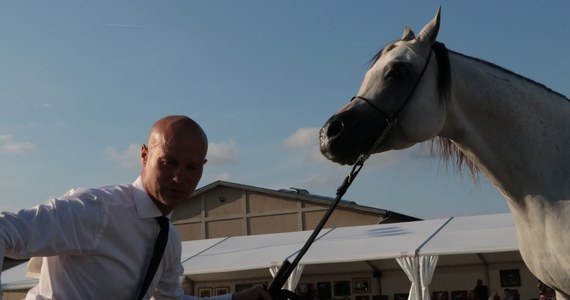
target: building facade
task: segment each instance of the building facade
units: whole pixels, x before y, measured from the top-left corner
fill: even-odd
[[[274,190],[222,181],[217,181],[197,190],[188,202],[177,207],[171,218],[183,241],[224,237],[311,230],[315,228],[335,199],[310,194],[307,190],[293,188],[289,189]],[[419,220],[418,218],[381,209],[358,205],[353,202],[341,201],[324,227],[339,227],[411,221]]]

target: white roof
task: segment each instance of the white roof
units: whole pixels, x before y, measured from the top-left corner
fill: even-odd
[[[16,290],[30,288],[36,285],[38,281],[37,277],[27,276],[28,271],[27,268],[28,263],[26,262],[20,264],[2,272],[1,277],[2,286],[2,290]]]
[[[300,264],[308,265],[358,261],[389,259],[403,256],[464,254],[518,251],[518,243],[514,221],[510,213],[499,214],[445,218],[408,222],[323,229],[314,243],[301,260]],[[305,243],[313,231],[296,232],[220,238],[204,240],[186,241],[182,243],[182,262],[186,275],[192,275],[260,269],[266,269],[273,265],[280,265],[283,260],[293,261],[297,253]],[[2,288],[6,290],[33,286],[36,279],[26,279],[26,263],[5,271],[2,275]]]
[[[300,262],[303,264],[313,264],[343,262],[396,258],[402,256],[413,256],[420,245],[425,241],[436,231],[444,225],[447,219],[434,219],[429,220],[399,223],[334,228],[325,236],[313,244],[310,249]]]
[[[439,232],[420,249],[420,255],[438,255],[459,254],[482,253],[514,251],[518,251],[518,240],[514,220],[509,212],[505,214],[481,215],[477,216],[457,217],[451,219],[447,225],[442,228]]]
[[[389,259],[403,256],[459,254],[518,251],[518,243],[514,222],[510,213],[500,214],[446,218],[409,222],[323,229],[319,236],[301,260],[300,264],[307,265],[372,260]],[[231,237],[183,262],[186,275],[193,275],[266,268],[272,265],[280,265],[285,258],[292,261],[313,231]],[[193,242],[185,242],[182,247],[192,247]]]

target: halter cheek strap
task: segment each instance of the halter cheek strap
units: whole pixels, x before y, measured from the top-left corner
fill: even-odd
[[[431,58],[432,48],[430,48],[426,61],[418,78],[414,84],[408,95],[405,100],[400,107],[396,112],[392,114],[388,114],[372,102],[372,100],[359,96],[352,97],[350,101],[357,100],[355,99],[361,100],[368,104],[378,112],[386,121],[386,126],[382,132],[379,135],[375,142],[366,153],[360,155],[357,160],[354,166],[356,168],[358,165],[361,168],[365,160],[369,158],[373,149],[376,149],[388,134],[397,122],[397,117],[399,114],[406,106],[413,95],[427,69]],[[353,167],[353,173],[355,170]]]
[[[369,99],[360,96],[356,96],[352,97],[350,101],[357,99],[362,100],[374,108],[381,116],[387,120],[392,120],[394,123],[399,114],[404,108],[412,97],[428,67],[431,56],[432,51],[430,47],[430,50],[428,54],[427,59],[421,71],[419,76],[414,85],[408,94],[405,100],[400,107],[395,113],[391,114],[386,113]]]

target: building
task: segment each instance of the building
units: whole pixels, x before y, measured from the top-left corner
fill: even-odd
[[[180,206],[174,211],[171,219],[178,231],[183,241],[224,237],[311,230],[315,228],[335,199],[311,194],[307,190],[295,188],[274,190],[223,181],[217,181],[196,190],[190,201]],[[339,227],[411,221],[419,220],[418,218],[382,209],[359,205],[354,202],[342,200],[325,226],[330,227]]]

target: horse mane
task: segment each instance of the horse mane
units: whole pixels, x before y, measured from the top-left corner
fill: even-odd
[[[482,59],[474,57],[461,53],[451,50],[447,50],[454,54],[483,64],[489,67],[511,75],[515,77],[519,78],[527,82],[537,86],[562,98],[568,101],[570,101],[567,96],[556,91],[555,91],[543,84],[528,78],[512,71],[503,67]]]
[[[473,180],[477,180],[477,175],[479,171],[478,167],[470,160],[463,153],[449,138],[439,136],[430,140],[430,153],[439,153],[443,163],[447,167],[451,162],[455,167],[456,172],[460,175],[464,167],[466,167]],[[432,52],[435,53],[438,69],[438,79],[437,77],[438,90],[440,97],[440,104],[446,108],[449,100],[449,93],[451,85],[451,72],[449,56],[449,51],[443,43],[435,42],[432,46]]]
[[[432,50],[436,55],[438,63],[438,88],[443,105],[446,105],[451,82],[450,80],[451,72],[450,74],[449,52],[486,65],[492,68],[519,78],[527,82],[535,85],[568,101],[570,101],[566,96],[553,90],[542,84],[514,72],[505,68],[487,61],[447,49],[443,43],[435,42],[432,47]],[[480,170],[475,164],[464,155],[450,139],[439,136],[431,140],[430,147],[431,154],[438,152],[443,161],[444,165],[448,166],[451,161],[456,168],[457,173],[461,173],[464,167],[466,167],[473,180],[477,181],[477,175]]]

